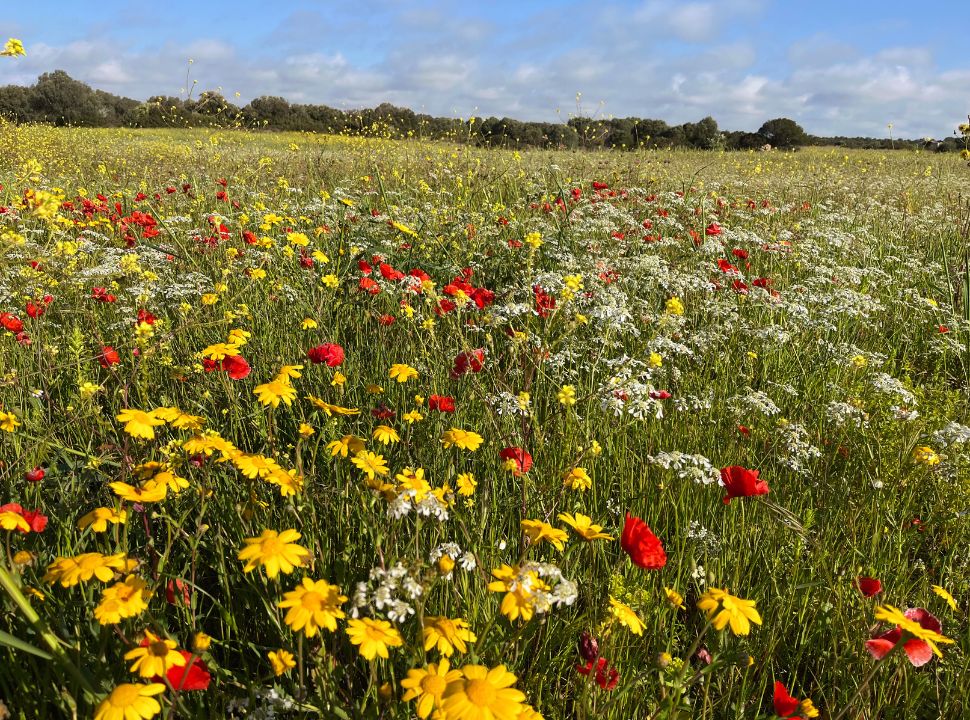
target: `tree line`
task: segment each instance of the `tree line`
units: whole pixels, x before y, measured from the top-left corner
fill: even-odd
[[[768,120],[757,132],[722,131],[711,116],[697,122],[672,125],[657,119],[573,117],[565,123],[534,122],[495,117],[462,119],[437,117],[384,103],[372,109],[342,110],[323,105],[290,103],[281,97],[262,96],[240,108],[216,91],[204,91],[194,98],[155,96],[144,102],[93,89],[60,70],[44,74],[30,87],[11,85],[0,87],[0,116],[14,122],[93,127],[238,127],[380,137],[415,137],[466,142],[477,145],[515,149],[536,148],[607,148],[629,150],[644,148],[758,149],[767,145],[784,149],[810,145],[833,145],[851,148],[910,149],[927,146],[927,141],[855,137],[821,137],[809,135],[790,118]],[[964,145],[955,137],[929,145],[930,149],[959,151]]]

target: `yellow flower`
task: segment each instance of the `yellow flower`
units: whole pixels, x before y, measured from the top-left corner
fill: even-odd
[[[424,416],[420,412],[416,410],[412,410],[402,415],[402,418],[410,424],[423,420]]]
[[[126,409],[116,416],[117,421],[126,423],[124,428],[125,432],[133,437],[151,440],[155,438],[154,428],[165,424],[164,420],[158,417],[154,411],[150,412],[146,412],[135,409]]]
[[[762,620],[755,607],[756,602],[735,597],[722,590],[711,588],[700,598],[697,604],[698,608],[705,612],[716,630],[723,630],[729,623],[732,631],[735,635],[747,635],[750,631],[750,623],[762,624]]]
[[[620,624],[628,628],[636,635],[642,635],[644,627],[643,623],[631,607],[619,601],[612,597],[609,597],[610,611],[618,620]]]
[[[532,249],[538,249],[542,244],[542,238],[541,233],[537,232],[531,232],[526,235],[524,239],[525,243],[529,245]]]
[[[582,491],[589,490],[592,485],[592,481],[585,468],[579,467],[575,467],[568,471],[564,476],[564,486],[574,490]]]
[[[316,432],[314,428],[310,425],[306,423],[301,423],[299,427],[298,431],[301,437],[305,438],[309,438]]]
[[[101,601],[94,611],[95,618],[103,625],[119,623],[123,619],[136,616],[148,608],[147,600],[151,593],[147,589],[145,581],[133,575],[129,575],[125,580],[103,589]]]
[[[346,631],[353,645],[359,645],[359,654],[367,660],[373,660],[378,656],[385,659],[389,657],[388,648],[403,646],[403,639],[398,631],[388,621],[365,618],[349,620]]]
[[[130,502],[141,503],[145,503],[160,502],[166,498],[168,490],[168,486],[163,483],[159,483],[152,480],[143,483],[139,486],[134,486],[120,481],[109,483],[109,487],[122,499]]]
[[[401,681],[401,685],[406,691],[402,698],[405,703],[417,699],[415,710],[417,716],[423,720],[429,716],[434,709],[440,709],[444,693],[448,685],[463,677],[460,670],[451,670],[448,659],[444,659],[437,664],[432,663],[425,668],[416,668],[408,670],[407,677]]]
[[[345,416],[352,416],[360,414],[360,409],[342,407],[334,404],[328,403],[312,395],[307,395],[306,398],[316,407],[321,410],[330,418],[334,415]]]
[[[7,510],[0,512],[0,526],[3,530],[12,531],[16,530],[25,533],[30,532],[31,528],[30,524],[25,520],[23,516],[15,512]]]
[[[424,618],[422,631],[425,651],[435,648],[445,657],[451,657],[456,650],[460,653],[468,652],[466,643],[476,642],[477,637],[470,629],[468,622],[460,618],[451,619],[446,617],[429,616]]]
[[[209,346],[202,350],[201,355],[205,358],[215,361],[219,361],[229,357],[234,357],[240,354],[238,345],[234,343],[217,343]]]
[[[86,381],[79,386],[79,393],[83,399],[87,399],[91,398],[101,390],[101,386]]]
[[[932,585],[931,588],[933,592],[944,600],[953,611],[957,611],[959,610],[957,602],[949,592],[941,586],[937,585]]]
[[[212,641],[212,637],[203,632],[198,632],[193,636],[192,643],[192,652],[197,655],[201,655],[209,650]]]
[[[449,448],[453,445],[473,452],[477,450],[485,439],[477,433],[453,427],[449,430],[444,432],[441,437],[441,442],[444,444],[445,448]]]
[[[819,717],[820,714],[811,699],[807,698],[800,702],[800,709],[803,716],[808,719]]]
[[[280,533],[266,528],[259,537],[245,539],[246,546],[238,555],[239,559],[245,561],[244,572],[249,572],[261,565],[265,567],[268,578],[275,578],[281,571],[288,575],[297,567],[303,566],[310,555],[307,549],[295,543],[302,535],[294,529],[288,529]]]
[[[574,386],[570,385],[564,385],[557,393],[557,398],[559,403],[567,407],[575,406],[576,402],[576,391]]]
[[[21,56],[25,56],[26,54],[23,44],[19,39],[13,38],[9,38],[5,44],[2,51],[0,51],[0,56],[6,56],[10,57]]]
[[[363,439],[353,435],[345,435],[339,439],[331,441],[327,444],[327,448],[331,451],[331,455],[335,458],[338,454],[343,457],[347,457],[348,453],[357,454],[364,450],[365,446],[365,442]]]
[[[685,309],[683,303],[678,297],[670,297],[665,304],[665,313],[670,315],[683,316]]]
[[[942,658],[942,654],[936,643],[953,644],[955,641],[921,625],[917,622],[906,617],[903,612],[891,605],[875,607],[875,619],[899,626],[902,630],[919,639],[924,641],[938,657]]]
[[[549,586],[533,570],[524,574],[525,583],[521,577],[521,567],[504,565],[492,570],[492,576],[497,578],[488,584],[487,589],[493,592],[506,592],[499,609],[511,622],[521,617],[523,621],[528,621],[533,617],[535,610],[535,598],[533,591],[549,591]]]
[[[304,330],[310,330],[318,328],[318,323],[314,319],[310,318],[305,318],[301,323],[301,328]]]
[[[529,539],[530,544],[534,545],[546,540],[561,552],[564,548],[564,544],[568,537],[566,532],[540,520],[527,520],[521,521],[521,527]]]
[[[854,355],[850,360],[850,364],[857,369],[861,369],[866,367],[868,363],[868,359],[862,355]]]
[[[334,371],[333,376],[331,380],[331,386],[343,386],[346,382],[347,378],[344,374],[339,371]]]
[[[275,408],[279,406],[281,399],[288,407],[297,396],[296,389],[292,387],[287,376],[281,375],[276,378],[271,382],[259,385],[254,388],[254,392],[262,406],[267,406],[271,405]]]
[[[333,632],[337,629],[337,619],[346,617],[340,606],[348,598],[340,594],[340,588],[323,580],[315,581],[305,577],[294,590],[284,594],[284,599],[277,604],[280,608],[289,608],[285,618],[286,624],[294,631],[303,630],[308,637],[314,637],[321,627]]]
[[[591,517],[578,513],[574,515],[566,513],[560,513],[558,518],[572,528],[579,536],[588,541],[599,539],[609,540],[613,540],[612,536],[602,532],[602,526],[592,523]]]
[[[477,486],[477,482],[473,474],[469,472],[459,474],[456,480],[459,495],[468,496],[474,495]]]
[[[296,379],[302,377],[301,373],[299,371],[303,369],[304,365],[284,365],[277,375],[277,380],[288,379]]]
[[[95,578],[102,582],[108,582],[114,578],[116,572],[128,572],[138,565],[136,561],[127,559],[124,554],[105,556],[98,552],[80,554],[74,557],[57,557],[48,567],[43,581],[51,584],[58,582],[64,587],[71,587],[77,584]]]
[[[443,706],[445,717],[460,720],[517,720],[524,707],[525,696],[522,692],[511,687],[518,679],[502,665],[492,669],[479,665],[469,665],[462,668],[463,678],[458,679],[448,685],[445,691]]]
[[[369,479],[373,480],[375,475],[388,476],[389,472],[386,462],[382,456],[365,450],[358,453],[352,459],[352,463],[367,475]]]
[[[649,367],[654,368],[661,368],[663,363],[661,354],[655,352],[651,352],[648,358],[648,363]]]
[[[418,377],[418,373],[416,369],[406,364],[396,363],[398,364],[393,364],[389,370],[389,377],[396,380],[399,384]]]
[[[166,691],[166,685],[161,683],[139,684],[124,683],[115,687],[112,691],[98,706],[95,711],[94,720],[147,720],[158,714],[161,710],[160,704],[152,696],[160,694]]]
[[[280,676],[286,673],[291,669],[297,665],[293,654],[285,650],[281,650],[268,652],[268,658],[276,676]]]
[[[392,443],[400,442],[400,437],[394,428],[386,425],[379,425],[374,430],[372,435],[373,439],[386,445]]]
[[[177,649],[177,642],[161,638],[146,630],[145,635],[145,644],[128,651],[124,656],[124,660],[135,660],[129,670],[143,678],[149,678],[157,676],[165,676],[170,668],[186,666],[186,659]]]
[[[13,413],[0,410],[0,429],[10,433],[13,433],[21,424],[17,417]]]
[[[937,465],[941,462],[940,456],[931,448],[927,446],[921,446],[914,449],[913,454],[914,461],[920,464],[923,464],[929,467]]]
[[[664,591],[668,602],[674,607],[682,610],[686,609],[684,603],[684,597],[674,589],[664,586]]]

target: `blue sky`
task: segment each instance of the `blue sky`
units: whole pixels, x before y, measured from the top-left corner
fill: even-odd
[[[96,87],[140,99],[185,93],[189,57],[196,90],[221,88],[226,96],[241,103],[260,95],[280,95],[292,101],[321,103],[343,108],[371,106],[387,101],[439,116],[495,115],[556,122],[575,114],[653,117],[677,123],[714,115],[722,128],[754,130],[770,117],[791,116],[813,133],[885,136],[891,121],[896,137],[946,137],[970,109],[970,65],[957,2],[734,0],[604,0],[597,2],[456,2],[449,0],[359,0],[355,4],[306,0],[271,3],[252,0],[137,3],[103,0],[95,6],[74,2],[11,3],[0,20],[0,37],[19,37],[29,56],[0,62],[0,83],[31,84],[40,73],[60,68]]]

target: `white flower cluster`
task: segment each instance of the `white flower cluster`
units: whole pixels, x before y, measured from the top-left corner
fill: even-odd
[[[771,399],[767,394],[762,391],[756,391],[749,387],[745,394],[732,396],[728,401],[728,406],[740,414],[746,410],[749,411],[759,412],[766,416],[771,416],[781,413],[780,409]]]
[[[699,484],[708,485],[718,482],[721,473],[705,456],[697,454],[687,454],[677,451],[668,452],[663,451],[655,455],[646,457],[648,462],[668,470],[675,472],[678,478],[692,481]]]
[[[391,568],[387,570],[377,567],[371,569],[368,582],[358,582],[353,598],[351,614],[353,618],[359,617],[361,609],[367,608],[382,612],[393,622],[401,623],[416,612],[411,603],[423,594],[424,588],[400,562]]]
[[[578,596],[578,589],[576,583],[564,577],[560,569],[555,564],[531,562],[520,566],[519,571],[509,588],[511,592],[521,589],[526,596],[530,597],[535,613],[542,614],[548,612],[554,607],[563,605],[570,606],[575,602]],[[545,590],[542,586],[535,583],[535,576],[542,579],[546,586],[551,586],[551,590]]]
[[[472,552],[468,551],[463,552],[458,544],[453,542],[448,542],[439,545],[430,552],[429,557],[431,564],[437,564],[442,557],[448,557],[465,571],[473,571],[477,566],[477,561],[475,556]],[[444,577],[449,580],[453,573],[449,572]]]
[[[826,415],[837,427],[849,426],[861,429],[868,427],[868,415],[863,410],[848,403],[837,401],[830,401],[826,408]]]

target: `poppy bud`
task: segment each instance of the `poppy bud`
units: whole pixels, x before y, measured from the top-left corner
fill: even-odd
[[[588,630],[584,630],[580,636],[579,649],[581,656],[588,662],[594,661],[599,655],[599,649],[598,640]]]
[[[28,471],[24,475],[25,480],[35,483],[43,480],[47,472],[42,467],[38,466]]]

